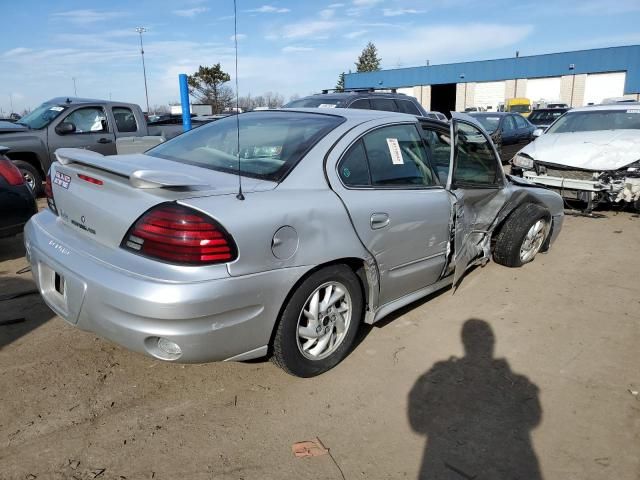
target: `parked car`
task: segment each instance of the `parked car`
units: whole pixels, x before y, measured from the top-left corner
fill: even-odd
[[[24,179],[20,171],[10,160],[6,155],[9,149],[0,145],[0,238],[11,236],[21,233],[25,224],[37,211],[37,207],[35,199],[31,191],[25,183]]]
[[[443,113],[435,111],[429,111],[423,116],[426,118],[434,119],[439,120],[444,122],[448,122],[448,118]]]
[[[573,109],[564,114],[540,137],[520,151],[513,159],[512,171],[538,184],[554,189],[567,199],[584,201],[588,212],[600,203],[623,202],[640,209],[640,104],[612,104]]]
[[[528,121],[533,124],[536,128],[545,129],[549,127],[552,123],[570,109],[568,108],[554,107],[556,108],[549,108],[539,109],[533,110],[531,114],[527,118]]]
[[[469,113],[469,115],[476,119],[490,135],[495,144],[504,165],[508,163],[517,152],[535,138],[533,134],[536,128],[533,124],[519,114],[502,112],[482,113]]]
[[[0,143],[10,148],[9,156],[22,172],[27,183],[38,196],[43,191],[42,182],[58,148],[75,147],[85,148],[106,155],[116,154],[116,142],[118,138],[129,137],[158,136],[163,139],[172,137],[182,133],[181,125],[166,124],[161,122],[148,126],[143,113],[138,105],[120,102],[90,99],[72,98],[55,98],[41,105],[29,114],[12,124],[0,124]]]
[[[379,92],[367,90],[356,90],[352,91],[325,93],[313,95],[294,100],[284,105],[282,108],[344,108],[376,110],[405,113],[421,116],[427,116],[428,112],[422,106],[415,97],[410,96],[394,92]]]
[[[218,120],[161,144],[146,153],[119,158],[79,149],[59,149],[51,169],[50,209],[35,216],[27,225],[25,243],[34,278],[46,303],[66,321],[131,349],[163,360],[186,362],[251,359],[271,353],[276,363],[292,374],[307,378],[332,368],[348,354],[361,322],[374,323],[397,309],[460,280],[467,267],[490,260],[512,267],[522,266],[548,247],[562,229],[563,203],[558,194],[504,174],[491,141],[473,119],[464,116],[447,123],[387,112],[340,109],[304,109],[252,112]]]

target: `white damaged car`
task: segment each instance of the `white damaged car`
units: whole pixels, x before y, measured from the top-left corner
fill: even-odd
[[[589,211],[599,204],[624,202],[640,210],[640,103],[627,104],[601,105],[574,109],[566,113],[555,122],[541,136],[518,152],[512,160],[512,173],[523,177],[535,183],[555,190],[565,198],[585,202]]]

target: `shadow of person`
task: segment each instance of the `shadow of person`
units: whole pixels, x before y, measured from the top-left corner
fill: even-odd
[[[471,319],[465,322],[461,334],[465,352],[464,358],[452,358],[437,363],[417,380],[409,395],[408,415],[412,430],[427,436],[419,478],[426,480],[516,480],[542,480],[539,465],[530,438],[530,432],[540,421],[542,413],[538,396],[538,388],[524,376],[513,373],[506,359],[493,358],[495,338],[490,325],[483,320]]]

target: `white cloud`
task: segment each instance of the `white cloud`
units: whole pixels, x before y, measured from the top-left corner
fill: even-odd
[[[248,35],[244,34],[236,34],[238,35],[233,35],[229,38],[232,42],[236,40],[240,41],[246,39]]]
[[[367,30],[357,30],[359,31],[354,31],[344,34],[343,37],[349,39],[354,39],[363,35],[367,33],[369,31]]]
[[[124,16],[125,12],[110,11],[99,11],[91,9],[78,9],[76,10],[71,10],[52,14],[51,17],[58,20],[68,21],[75,24],[91,24],[97,22],[102,22]]]
[[[335,13],[335,10],[330,8],[326,8],[328,9],[324,9],[319,12],[319,16],[323,19],[327,20],[333,17]]]
[[[328,5],[327,9],[328,8],[333,9],[344,7],[346,5],[343,3],[335,3]]]
[[[306,52],[311,51],[315,49],[313,47],[295,46],[287,46],[283,48],[282,47],[282,52],[285,53]]]
[[[383,0],[353,0],[353,5],[360,7],[370,7],[375,5],[379,3]]]
[[[384,9],[383,10],[383,15],[387,17],[391,17],[404,15],[409,14],[419,14],[424,12],[414,9],[392,9],[386,8]]]
[[[193,7],[195,8],[186,9],[174,10],[172,13],[178,16],[189,18],[192,18],[209,10],[209,8],[205,7]]]
[[[252,13],[286,13],[290,12],[290,9],[286,8],[281,8],[275,7],[271,5],[264,5],[260,7],[255,9],[247,10],[245,11]]]
[[[281,37],[287,39],[293,39],[313,37],[333,31],[342,26],[342,23],[334,21],[318,20],[313,20],[309,21],[304,21],[297,23],[286,25],[281,29]]]
[[[7,51],[3,53],[2,57],[12,57],[30,53],[33,50],[25,47],[18,47]]]

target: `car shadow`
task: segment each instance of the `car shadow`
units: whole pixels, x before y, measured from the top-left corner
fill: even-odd
[[[36,288],[35,284],[29,277],[1,276],[0,281],[0,350],[52,319],[56,316],[45,304]]]
[[[530,431],[540,423],[542,416],[538,387],[525,376],[514,373],[506,359],[493,357],[495,337],[489,322],[477,319],[469,319],[464,323],[461,334],[465,355],[461,358],[452,357],[436,363],[416,381],[408,397],[408,416],[411,427],[414,431],[427,437],[418,479],[460,480],[465,479],[517,479],[542,480],[538,460],[531,441]]]
[[[8,261],[17,259],[25,256],[25,251],[23,233],[15,236],[4,238],[0,238],[0,262]]]

